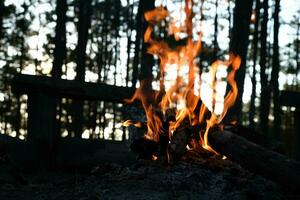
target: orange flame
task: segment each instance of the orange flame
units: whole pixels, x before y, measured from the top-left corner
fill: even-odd
[[[138,121],[139,122],[135,122],[131,120],[127,120],[121,124],[126,127],[127,127],[131,125],[136,126],[134,127],[141,128],[142,127],[142,123]]]
[[[185,18],[184,23],[178,25],[170,16],[169,12],[163,7],[159,7],[146,13],[144,18],[148,21],[149,25],[144,35],[144,41],[149,43],[148,53],[158,56],[160,61],[160,70],[159,91],[152,90],[152,79],[146,79],[141,81],[140,86],[136,91],[133,97],[126,102],[131,103],[136,99],[141,101],[147,117],[147,132],[145,137],[158,141],[160,134],[167,134],[171,137],[173,132],[181,125],[184,120],[188,119],[191,125],[198,125],[206,123],[206,128],[204,134],[200,133],[200,142],[203,148],[216,153],[210,146],[208,140],[209,129],[213,126],[220,123],[226,114],[227,111],[234,103],[238,93],[237,85],[234,79],[236,71],[238,70],[241,62],[240,57],[230,54],[228,61],[216,61],[212,64],[208,84],[205,85],[200,74],[200,70],[195,61],[201,50],[201,32],[195,33],[193,29],[193,0],[185,0]],[[168,33],[174,36],[175,40],[183,39],[179,36],[184,34],[187,44],[178,46],[172,49],[166,41],[159,41],[152,37],[155,26],[157,26],[164,20],[169,20]],[[221,68],[225,68],[225,72],[229,71],[227,78],[230,90],[225,97],[218,94],[218,87],[220,87],[219,72]],[[169,122],[169,130],[163,130],[163,123],[166,113],[170,109],[175,109],[175,121]],[[125,125],[137,124],[129,120]],[[207,119],[207,112],[210,112],[210,118]],[[192,39],[195,34],[197,35],[197,39]],[[198,107],[202,101],[201,108]],[[205,93],[206,90],[211,92]]]

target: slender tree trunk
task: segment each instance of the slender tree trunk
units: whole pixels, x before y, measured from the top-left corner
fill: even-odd
[[[156,2],[153,0],[143,0],[142,3],[143,7],[142,8],[143,13],[142,22],[142,37],[143,41],[142,46],[141,68],[139,79],[142,80],[146,78],[153,78],[152,72],[152,68],[154,65],[154,59],[152,54],[147,53],[147,48],[148,50],[149,45],[144,42],[144,38],[143,36],[148,26],[148,24],[144,18],[144,13],[148,11],[153,10],[155,7],[154,3]]]
[[[54,45],[55,45],[54,50],[53,56],[54,56],[53,60],[53,64],[51,73],[52,77],[60,78],[62,74],[62,66],[66,57],[66,21],[67,1],[65,0],[57,0],[56,9],[56,16],[57,16],[55,32]]]
[[[297,90],[299,90],[300,88],[298,77],[300,70],[300,62],[299,58],[300,50],[300,39],[299,41],[300,33],[300,18],[298,15],[298,21],[296,25],[297,25],[296,41],[296,47],[295,51],[296,55],[295,57],[296,63],[296,80]]]
[[[132,24],[133,18],[132,20],[133,11],[133,7],[131,6],[129,7],[128,20],[128,29],[129,29],[127,33],[127,60],[126,77],[126,86],[128,86],[130,78],[129,72],[131,67],[133,66],[131,65],[129,64],[132,64],[131,57],[130,58],[131,50],[132,41],[131,39],[133,27],[133,22]]]
[[[228,0],[228,4],[227,8],[228,16],[227,18],[228,22],[228,34],[230,41],[231,39],[231,15],[232,17],[231,10],[231,6],[230,8],[231,2],[230,1],[232,0]]]
[[[17,95],[17,110],[15,121],[16,138],[20,136],[21,122],[21,110],[20,112],[21,104],[21,96],[19,95]],[[21,74],[24,66],[25,52],[25,46],[24,41],[25,43],[24,35],[26,30],[23,29],[22,32],[21,44],[20,53],[21,53],[19,57],[19,64],[20,72]]]
[[[135,87],[138,78],[141,80],[147,78],[152,78],[152,68],[154,64],[154,60],[152,55],[147,53],[148,44],[144,43],[143,36],[146,30],[148,25],[144,18],[144,13],[148,11],[152,10],[155,8],[154,4],[154,0],[140,0],[138,10],[136,23],[136,29],[137,35],[136,33],[135,50],[134,66],[133,71],[133,87]],[[139,76],[138,73],[138,68],[139,64],[141,66]]]
[[[4,0],[0,0],[0,41],[3,37],[3,16],[4,18],[3,14],[5,9]]]
[[[280,68],[279,55],[278,36],[279,30],[279,20],[280,4],[280,0],[275,0],[274,22],[274,33],[273,38],[274,36],[273,43],[273,55],[272,59],[273,63],[273,66],[271,74],[271,82],[273,89],[273,101],[274,107],[273,105],[274,123],[274,133],[278,136],[279,134],[281,122],[280,112],[279,95],[279,82],[278,84],[279,72]]]
[[[136,34],[134,46],[135,46],[134,51],[133,71],[132,74],[132,86],[135,87],[138,79],[139,67],[141,59],[140,60],[141,54],[141,50],[140,52],[142,40],[142,25],[141,27],[143,14],[142,7],[142,0],[140,0],[138,8],[138,12],[136,16]]]
[[[90,27],[91,21],[91,0],[79,0],[79,5],[78,34],[78,41],[76,49],[76,75],[75,80],[77,81],[84,82],[85,78],[85,69],[86,53],[86,49],[88,38],[88,31]],[[73,121],[75,137],[81,137],[81,136],[83,129],[83,101],[81,100],[74,100],[74,110],[75,112],[73,117],[75,121]]]
[[[200,13],[200,26],[201,30],[203,28],[204,14],[203,10],[204,8],[204,0],[201,0]],[[203,60],[203,58],[204,56],[202,52],[200,50],[199,61],[199,68],[200,66],[199,75],[201,79],[201,76],[204,65],[203,67],[204,64],[203,63],[204,58]]]
[[[227,116],[227,120],[230,120],[230,118],[234,118],[239,122],[242,118],[242,99],[244,87],[244,83],[246,68],[246,63],[247,53],[249,41],[249,34],[250,16],[251,18],[253,0],[236,0],[234,11],[233,26],[231,34],[230,47],[230,52],[236,55],[239,55],[241,59],[241,64],[239,69],[235,77],[237,84],[238,89],[238,93],[236,101],[233,107],[229,111]]]
[[[267,59],[267,34],[268,14],[268,8],[269,8],[268,4],[268,0],[264,0],[263,3],[263,17],[261,25],[261,36],[260,40],[261,44],[260,53],[260,75],[261,83],[260,114],[260,127],[263,132],[267,132],[268,130],[268,120],[270,105],[270,89],[268,81],[268,77],[266,73],[267,65],[266,67]]]
[[[17,112],[16,117],[15,121],[16,119],[16,123],[15,126],[16,124],[15,130],[16,128],[16,137],[18,138],[20,136],[21,122],[21,99],[20,95],[17,95]]]
[[[254,127],[255,106],[256,92],[256,71],[257,57],[258,43],[259,27],[260,11],[261,5],[260,0],[256,0],[255,14],[255,26],[253,40],[253,67],[251,80],[252,84],[252,90],[250,103],[249,116],[249,127],[253,129]]]
[[[55,45],[53,54],[54,58],[53,59],[53,63],[51,73],[52,77],[57,78],[61,78],[62,74],[62,67],[65,62],[66,58],[66,19],[67,5],[67,1],[65,0],[57,0],[56,5],[56,10],[55,10],[57,18],[56,23],[55,33],[54,44]],[[61,121],[61,110],[62,108],[61,103],[62,103],[60,98],[53,100],[53,105],[48,105],[54,107],[51,109],[57,110],[57,106],[59,107],[58,112],[59,117],[60,118],[56,119],[56,110],[54,117],[53,115],[53,120],[55,123],[54,125],[56,138],[58,138],[60,133]]]
[[[98,74],[98,78],[97,82],[100,83],[102,82],[102,72],[105,67],[105,63],[103,62],[104,50],[105,46],[104,48],[103,44],[104,46],[104,42],[103,42],[105,38],[103,32],[105,25],[103,20],[101,20],[101,32],[102,30],[101,37],[101,42],[97,37],[97,41],[98,51],[97,56]],[[100,136],[101,132],[100,130],[102,114],[101,109],[102,103],[100,102],[96,102],[96,109],[95,107],[96,118],[99,122],[97,123],[96,121],[96,124],[95,129],[97,125],[98,127],[99,125],[99,129],[98,138],[102,137]]]
[[[214,33],[213,48],[214,48],[213,51],[213,60],[211,61],[215,61],[217,59],[218,45],[218,39],[217,41],[218,35],[218,0],[216,0],[215,3],[215,10],[214,25]]]
[[[19,65],[20,73],[22,73],[22,69],[23,70],[26,57],[25,46],[25,37],[27,30],[27,28],[25,24],[21,25],[21,35],[22,33],[20,40],[21,45],[20,48]],[[15,126],[16,133],[16,137],[18,137],[20,136],[21,122],[21,103],[22,105],[21,97],[19,94],[17,97],[17,111],[15,121],[16,128]],[[28,4],[27,6],[24,2],[22,6],[24,10],[22,13],[22,16],[25,20],[25,16],[28,10]]]
[[[79,0],[79,5],[78,34],[78,41],[76,51],[76,66],[77,64],[76,71],[76,75],[75,80],[83,82],[85,79],[85,69],[86,53],[86,49],[88,38],[88,33],[91,23],[91,0]]]

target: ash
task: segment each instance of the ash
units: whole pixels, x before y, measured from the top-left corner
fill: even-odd
[[[190,152],[182,160],[172,164],[165,165],[158,161],[140,160],[130,166],[125,166],[113,163],[106,163],[100,164],[89,170],[82,170],[55,172],[47,172],[23,175],[27,183],[23,184],[7,180],[5,181],[1,180],[0,189],[0,199],[31,199],[35,200],[54,199],[106,200],[115,199],[145,200],[156,199],[181,199],[185,200],[202,199],[217,200],[228,199],[232,200],[237,199],[293,199],[293,197],[286,194],[274,183],[259,176],[252,174],[233,162],[216,157],[205,157],[200,153],[194,152]]]

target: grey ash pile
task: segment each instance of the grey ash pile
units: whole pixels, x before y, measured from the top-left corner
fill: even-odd
[[[47,172],[32,175],[24,175],[24,179],[28,182],[24,184],[11,181],[1,181],[0,188],[0,199],[34,199],[38,200],[51,199],[60,199],[64,200],[75,199],[89,200],[116,199],[146,199],[144,200],[157,199],[215,199],[219,200],[224,199],[270,199],[274,200],[279,199],[292,199],[297,197],[289,195],[282,191],[279,186],[272,182],[245,170],[238,165],[228,160],[224,160],[220,157],[211,157],[202,152],[190,151],[182,160],[172,164],[164,165],[160,161],[140,160],[130,166],[124,166],[111,163],[101,164],[88,171],[81,171],[53,173]]]

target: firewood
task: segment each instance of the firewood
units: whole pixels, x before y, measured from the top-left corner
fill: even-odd
[[[159,151],[159,146],[158,142],[141,137],[141,138],[134,140],[130,146],[131,150],[136,153],[138,154],[138,157],[136,158],[141,159],[152,160],[153,156],[156,156],[157,158]]]
[[[169,152],[172,156],[173,161],[174,160],[176,160],[180,159],[181,156],[185,154],[187,149],[186,147],[188,143],[188,132],[187,128],[183,125],[181,125],[173,132],[169,146]]]
[[[279,183],[283,186],[294,191],[299,191],[300,187],[300,163],[296,161],[290,159],[285,156],[275,152],[266,149],[241,137],[236,135],[229,131],[222,131],[218,130],[209,134],[209,141],[213,149],[222,154],[226,156],[233,161],[238,163],[245,168],[253,172],[261,175],[274,181]]]

